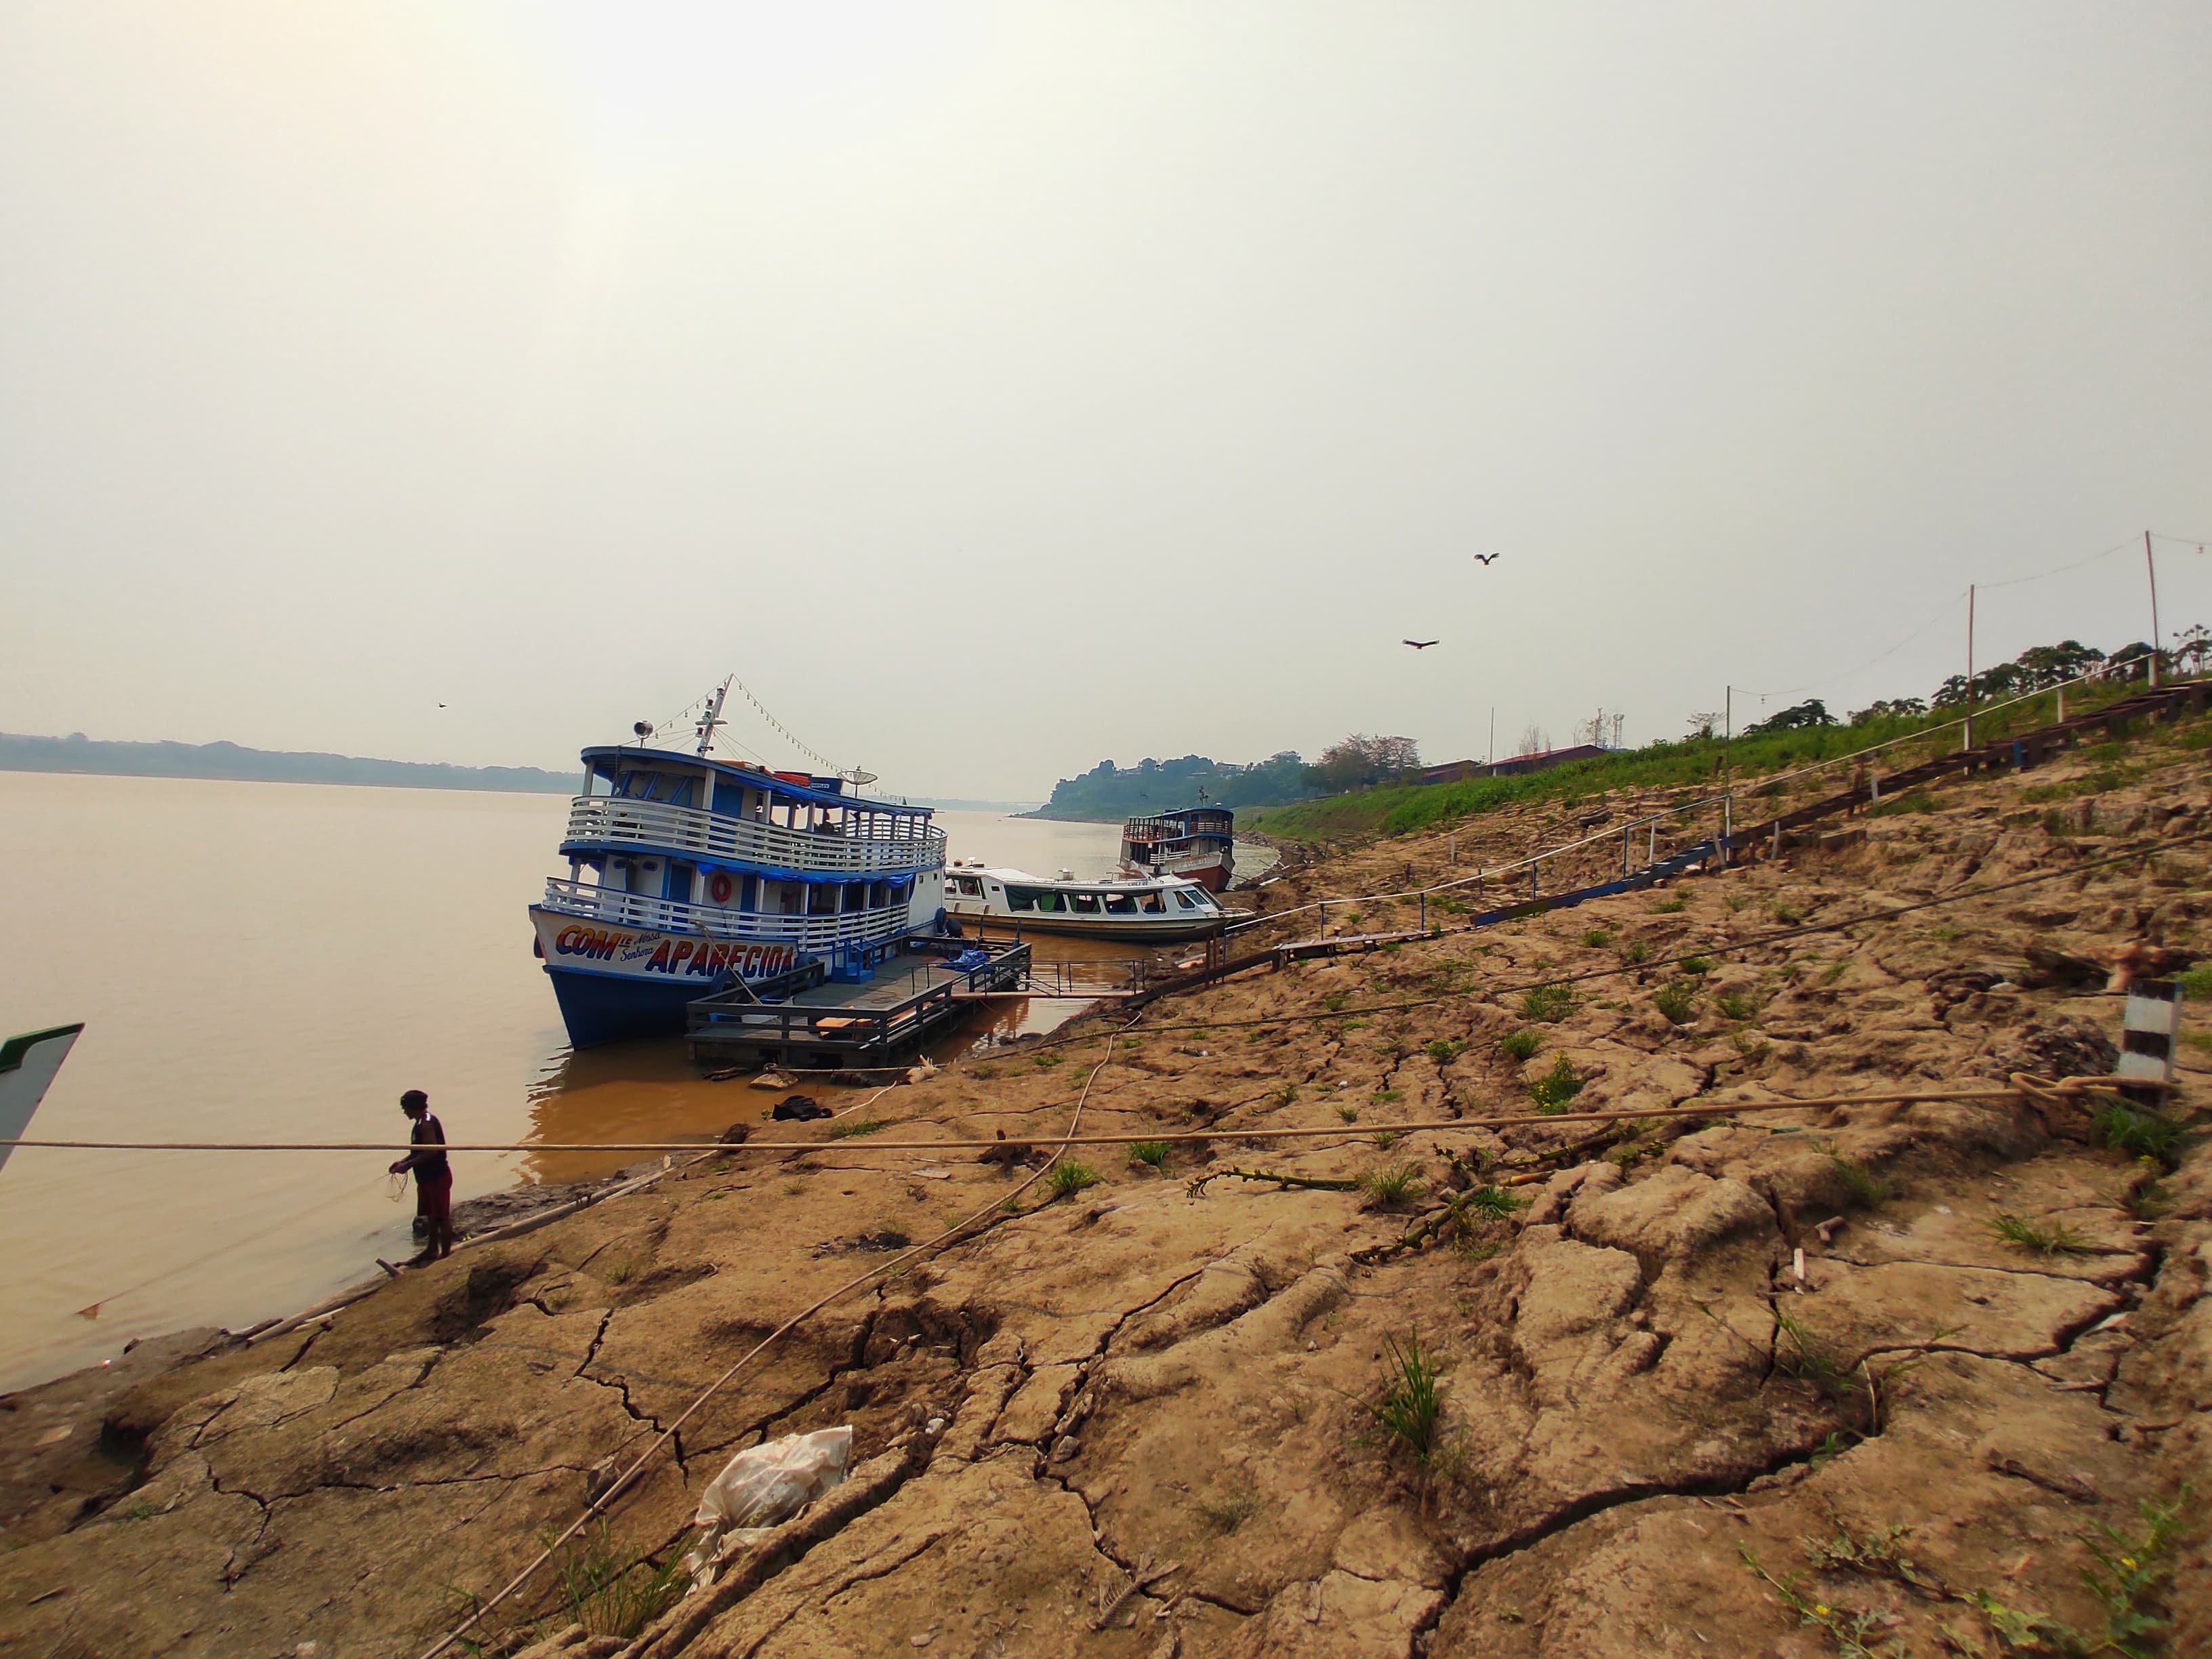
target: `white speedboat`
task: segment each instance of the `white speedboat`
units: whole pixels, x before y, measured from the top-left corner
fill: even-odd
[[[1018,869],[956,863],[945,872],[943,902],[948,915],[963,922],[1093,938],[1165,942],[1212,936],[1224,928],[1230,916],[1202,884],[1173,876],[1122,876],[1082,882],[1064,871],[1054,878],[1040,877]]]

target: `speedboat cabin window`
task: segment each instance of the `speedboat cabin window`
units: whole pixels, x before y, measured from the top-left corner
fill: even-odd
[[[1147,891],[1139,896],[1138,903],[1142,913],[1157,915],[1164,913],[1165,908],[1158,891]]]
[[[1107,914],[1133,915],[1137,914],[1137,901],[1133,896],[1127,894],[1109,894],[1105,896],[1105,909]]]
[[[978,879],[972,877],[962,876],[956,878],[957,891],[963,896],[976,897],[981,895],[981,884]]]
[[[1068,896],[1073,912],[1079,915],[1098,915],[1102,913],[1100,896],[1095,893],[1077,892]]]
[[[1200,908],[1192,896],[1189,889],[1173,889],[1173,896],[1182,909],[1195,911]]]

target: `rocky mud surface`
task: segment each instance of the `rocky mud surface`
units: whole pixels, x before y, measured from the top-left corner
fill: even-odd
[[[2203,1506],[2212,1475],[2212,1158],[2187,1141],[2166,1161],[2112,1149],[2078,1099],[1758,1109],[1759,1098],[1959,1088],[2106,1070],[2123,1008],[2094,969],[2134,946],[2203,950],[2212,878],[2212,788],[2201,751],[2166,733],[2129,751],[1972,784],[1759,862],[1486,930],[1248,975],[1153,1005],[1108,1051],[1109,1020],[884,1095],[881,1131],[777,1154],[734,1151],[529,1234],[465,1250],[308,1328],[246,1346],[196,1335],[108,1379],[71,1379],[1,1401],[11,1476],[0,1491],[0,1643],[47,1655],[420,1655],[506,1581],[754,1342],[819,1297],[971,1214],[971,1232],[817,1315],[701,1406],[586,1542],[629,1574],[597,1590],[576,1548],[471,1635],[492,1650],[666,1656],[1574,1656],[2065,1653],[2061,1620],[2093,1651],[2118,1604],[2172,1620],[2142,1651],[2212,1650]],[[779,1434],[849,1422],[856,1432],[852,1482],[726,1567],[714,1588],[655,1613],[646,1581],[684,1551],[699,1492],[736,1449]],[[1323,1129],[1312,1139],[1172,1146],[1158,1170],[1114,1146],[1077,1151],[1098,1182],[1054,1198],[1002,1148],[1061,1134],[1088,1081],[1085,1131]],[[1342,854],[1285,876],[1270,905],[1450,874],[1443,833]],[[1557,824],[1506,814],[1452,831],[1461,861],[1513,855]],[[2093,1544],[2161,1576],[2133,1602],[2092,1592]],[[1661,1110],[1641,1121],[1548,1123],[1545,1109]],[[2144,1513],[2197,1494],[2151,1555]],[[1434,1372],[1432,1412],[1403,1383],[1411,1355]],[[1403,904],[1330,921],[1353,929],[1410,921]],[[2185,1110],[2212,1058],[2186,1044]],[[2169,849],[2105,863],[2155,836]]]

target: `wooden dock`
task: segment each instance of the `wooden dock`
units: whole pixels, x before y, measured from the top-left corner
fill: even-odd
[[[794,989],[787,995],[763,997],[742,986],[694,1001],[688,1011],[688,1039],[693,1060],[718,1068],[753,1064],[810,1070],[882,1067],[897,1065],[950,1023],[965,1016],[976,1000],[1014,991],[1024,982],[1030,969],[1030,947],[1023,942],[977,942],[919,935],[911,937],[865,981],[819,983]],[[962,969],[952,965],[980,952],[984,959]]]

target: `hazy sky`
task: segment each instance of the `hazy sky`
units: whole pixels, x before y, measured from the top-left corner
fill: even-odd
[[[2141,531],[2212,537],[2212,19],[2204,5],[1078,4],[931,9],[916,4],[68,3],[0,0],[0,727],[557,767],[738,672],[802,738],[909,792],[1031,797],[1104,756],[1311,754],[1350,729],[1410,733],[1431,760],[1482,754],[1493,704],[1503,750],[1532,719],[1559,739],[1596,707],[1626,710],[1629,741],[1674,734],[1729,684],[1837,706],[1929,689],[1964,656],[1965,588],[2112,556],[1980,596],[1983,660],[2067,634],[2109,647],[2148,634]],[[2212,620],[2212,558],[2179,541],[2159,545],[2165,629]],[[732,734],[779,763],[793,753],[745,720]]]

